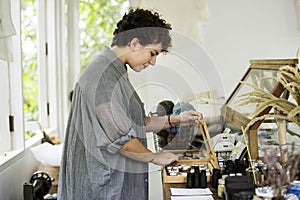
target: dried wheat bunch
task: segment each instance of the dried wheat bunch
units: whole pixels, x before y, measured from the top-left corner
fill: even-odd
[[[249,127],[255,123],[255,122],[270,118],[277,119],[284,119],[293,122],[299,126],[300,126],[300,119],[299,115],[300,111],[300,75],[299,70],[295,68],[290,66],[284,66],[279,69],[280,77],[262,77],[261,80],[265,79],[269,79],[278,81],[289,93],[293,98],[296,102],[292,102],[284,98],[277,97],[266,91],[258,86],[254,84],[241,81],[242,84],[246,84],[254,89],[253,91],[240,95],[238,101],[236,102],[238,106],[242,106],[250,104],[255,104],[256,108],[252,114],[251,113],[251,118],[253,118],[246,127],[244,131],[248,131]],[[268,107],[272,107],[280,113],[280,114],[271,113],[260,116],[257,116]]]

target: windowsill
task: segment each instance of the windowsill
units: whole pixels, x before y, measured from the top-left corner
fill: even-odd
[[[25,141],[25,149],[27,148],[31,148],[31,147],[40,143],[42,138],[43,138],[43,136],[42,132],[38,132],[36,135],[29,139]]]
[[[36,145],[40,144],[42,137],[43,139],[43,134],[41,133],[39,133],[34,136],[26,141],[25,144],[25,148],[23,149],[18,149],[6,152],[1,152],[0,155],[0,173],[8,167],[24,156],[24,153],[32,147]]]
[[[21,155],[23,151],[24,150],[15,150],[11,151],[2,153],[4,152],[2,152],[0,156],[0,172],[4,169],[8,167],[13,161],[17,159],[18,155]]]

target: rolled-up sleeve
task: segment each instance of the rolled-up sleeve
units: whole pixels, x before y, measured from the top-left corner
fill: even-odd
[[[122,136],[114,141],[110,144],[108,145],[106,149],[111,153],[113,153],[113,154],[119,151],[122,146],[128,141],[135,137],[136,137],[136,133],[132,128],[129,133],[127,135],[123,136]]]

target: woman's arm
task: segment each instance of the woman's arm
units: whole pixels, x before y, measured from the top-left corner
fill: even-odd
[[[178,156],[172,153],[168,152],[163,152],[153,153],[142,144],[137,138],[133,138],[125,143],[122,147],[120,151],[123,155],[129,158],[143,162],[151,162],[158,165],[166,165],[178,160]],[[171,116],[168,120],[168,116],[156,117],[146,117],[146,131],[157,132],[163,129],[169,128],[172,126],[178,126],[176,125],[184,126],[193,125],[198,122],[198,119],[203,119],[202,114],[196,111],[191,110],[187,111],[180,113],[182,114],[175,116]]]
[[[150,162],[159,165],[167,165],[173,162],[178,160],[178,156],[174,154],[168,152],[164,152],[154,153],[152,152],[143,145],[137,138],[133,138],[125,143],[122,147],[120,151],[123,155],[129,158],[142,162]]]
[[[196,111],[192,110],[189,111],[186,111],[181,113],[180,115],[172,116],[151,117],[146,117],[146,131],[148,132],[152,132],[156,133],[160,131],[171,127],[172,126],[179,126],[177,125],[184,126],[193,125],[198,122],[199,117],[201,119],[203,118],[202,114]]]

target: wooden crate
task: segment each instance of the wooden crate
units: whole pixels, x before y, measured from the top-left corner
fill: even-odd
[[[190,160],[178,160],[177,163],[180,164],[185,164],[189,165],[198,164],[203,164],[207,166],[209,168],[210,174],[211,175],[207,176],[207,182],[210,182],[212,174],[213,168],[213,167],[209,160],[207,159],[194,159]],[[187,177],[185,176],[172,176],[168,175],[166,168],[165,166],[162,171],[162,175],[163,183],[186,183],[187,179]]]

